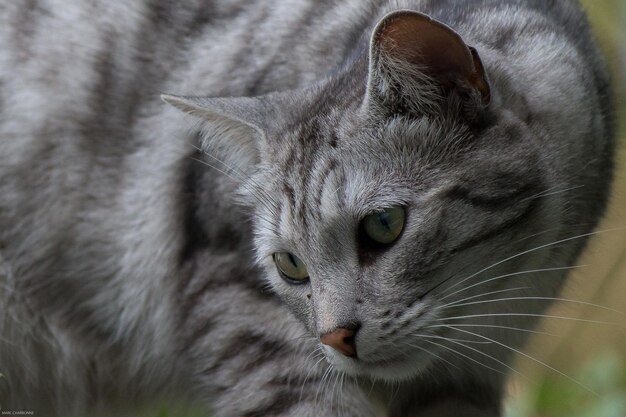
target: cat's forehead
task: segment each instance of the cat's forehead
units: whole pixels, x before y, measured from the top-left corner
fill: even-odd
[[[388,172],[394,172],[399,175],[398,169],[402,169],[402,174],[410,174],[410,170],[421,164],[432,166],[449,156],[454,156],[469,134],[466,127],[447,121],[434,120],[425,117],[416,119],[397,116],[388,117],[383,120],[369,120],[358,112],[343,113],[339,110],[333,110],[327,113],[306,115],[272,140],[267,158],[270,165],[284,175],[299,178],[309,175],[316,167],[325,166],[328,171],[340,170],[368,172],[372,171],[382,175]]]
[[[312,108],[291,117],[290,121],[282,126],[268,141],[271,149],[269,157],[274,163],[295,164],[306,160],[302,156],[307,154],[318,158],[339,148],[339,142],[345,134],[345,129],[351,122],[351,117],[337,109],[327,108],[323,110]]]
[[[357,127],[353,124],[338,123],[337,118],[316,116],[308,118],[283,136],[259,173],[258,183],[271,193],[277,207],[274,211],[277,218],[276,223],[286,222],[292,225],[296,224],[303,229],[314,229],[322,223],[332,220],[350,221],[382,208],[405,203],[432,177],[421,175],[434,165],[427,162],[432,155],[433,143],[451,140],[463,134],[451,128],[444,132],[440,127],[425,119],[420,122],[408,122],[398,119],[382,125]]]

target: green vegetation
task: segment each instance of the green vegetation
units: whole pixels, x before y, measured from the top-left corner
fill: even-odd
[[[547,417],[626,417],[626,368],[623,355],[613,352],[605,352],[583,366],[577,374],[572,377],[578,381],[583,381],[587,389],[582,388],[572,382],[565,381],[557,376],[547,376],[540,384],[533,386],[523,394],[511,401],[508,406],[507,417],[532,417],[536,416]]]

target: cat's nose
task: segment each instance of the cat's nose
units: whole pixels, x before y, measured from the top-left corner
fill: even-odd
[[[331,347],[346,356],[351,357],[357,357],[356,350],[355,337],[358,327],[354,327],[353,329],[342,328],[338,328],[331,332],[323,335],[320,339],[322,343]]]

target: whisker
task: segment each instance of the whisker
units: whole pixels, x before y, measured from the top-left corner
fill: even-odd
[[[469,349],[496,362],[505,367],[511,371],[519,375],[525,379],[530,380],[530,379],[520,372],[506,363],[502,361],[495,358],[495,357],[475,348],[466,345],[457,340],[453,339],[449,339],[444,337],[440,337],[441,339],[448,340],[467,349]],[[489,344],[492,344],[492,342],[485,342]]]
[[[332,365],[329,364],[321,379],[320,383],[318,386],[315,397],[315,403],[318,404],[318,397],[320,393],[320,390],[325,390],[325,386],[327,381],[327,378],[329,378],[333,371],[332,369]]]
[[[438,309],[442,309],[456,304],[462,302],[486,296],[491,295],[502,293],[518,291],[522,290],[531,289],[531,287],[517,287],[515,288],[507,289],[495,291],[492,291],[465,298],[460,300],[451,302],[437,307]]]
[[[553,297],[544,297],[525,296],[521,297],[512,297],[495,299],[471,302],[467,303],[452,303],[448,306],[454,307],[474,305],[508,301],[525,300],[550,301],[553,301],[569,303],[593,307],[625,316],[626,314],[622,312],[603,306],[587,302],[580,301],[563,298]]]
[[[557,319],[574,321],[595,324],[607,325],[621,327],[626,327],[625,325],[619,323],[602,321],[583,319],[571,317],[548,315],[541,314],[523,313],[488,313],[484,314],[479,314],[469,315],[450,317],[435,319],[432,321],[438,321],[457,320],[470,318],[493,317],[536,317],[552,319]]]
[[[318,347],[317,347],[314,352],[318,352],[316,353],[316,357],[317,355],[321,356],[309,369],[307,373],[301,386],[299,400],[300,401],[302,400],[303,392],[307,382],[313,370],[316,369],[320,362],[324,360],[324,355],[322,350]]]
[[[498,325],[474,324],[465,324],[461,323],[459,324],[454,324],[454,326],[459,327],[470,327],[489,328],[493,328],[509,330],[524,332],[535,334],[551,336],[555,336],[555,335],[547,332],[515,327],[510,326]],[[447,325],[429,325],[424,328],[433,328],[448,327]]]
[[[247,179],[243,177],[237,177],[214,165],[206,161],[201,160],[192,156],[188,156],[189,159],[211,168],[221,173],[236,182],[240,184],[245,188],[252,192],[260,203],[265,207],[271,212],[273,208],[270,200],[267,199],[261,200],[258,195],[254,194],[254,190],[246,184]],[[219,162],[223,163],[223,162],[209,154],[206,155],[215,159]],[[226,164],[227,169],[231,169],[227,166]]]
[[[403,343],[410,347],[417,349],[435,357],[436,359],[444,362],[450,365],[459,370],[461,370],[458,365],[455,364],[449,361],[443,357],[432,352],[420,346],[411,344],[412,343],[405,342]]]
[[[193,148],[201,152],[202,154],[211,158],[222,165],[228,170],[237,173],[239,177],[241,183],[249,182],[257,188],[255,189],[249,188],[247,189],[254,194],[257,199],[260,199],[259,195],[254,191],[260,192],[263,199],[265,203],[266,208],[270,209],[274,202],[272,198],[264,190],[264,189],[258,182],[241,170],[239,168],[231,166],[226,163],[213,155],[199,147],[195,145],[190,143]],[[208,165],[216,169],[218,168]],[[224,172],[217,169],[221,172],[225,173]]]
[[[336,393],[335,388],[337,388],[337,379],[339,376],[339,374],[335,372],[334,374],[335,380],[335,381],[331,390],[330,391],[330,409],[333,410],[333,401],[334,403]],[[329,377],[328,387],[330,388],[330,384],[331,384],[330,380],[332,377],[333,376]]]
[[[503,375],[506,375],[506,372],[496,369],[485,364],[456,350],[452,348],[439,343],[435,342],[431,340],[422,340],[425,342],[445,349],[474,362],[486,368]]]
[[[455,269],[455,271],[420,295],[420,299],[424,297],[455,277],[459,274],[464,272],[471,266],[476,262],[473,259],[464,263],[461,267]],[[545,234],[553,231],[560,230],[559,228],[550,228],[542,231],[525,236],[516,240],[512,242],[513,245],[527,240],[532,239]],[[570,225],[570,228],[581,227],[590,225],[588,223],[579,223],[574,225]]]
[[[535,358],[519,350],[500,342],[485,336],[476,333],[461,329],[458,329],[452,326],[449,326],[450,328],[458,331],[476,336],[492,342],[498,345],[510,350],[527,358],[537,363],[542,365],[583,388],[598,397],[601,397],[598,393],[582,383],[561,371],[551,366],[546,363]]]
[[[514,272],[501,275],[496,277],[490,278],[460,289],[454,292],[444,295],[446,293],[440,294],[443,296],[438,299],[440,300],[444,300],[457,294],[487,283],[509,277],[542,272],[550,272],[568,270],[587,267],[589,265],[577,265],[573,266],[563,267],[545,268]],[[452,289],[454,287],[450,287],[448,290]]]
[[[553,191],[556,187],[552,187],[543,191],[532,196],[527,197],[521,200],[522,201],[526,201],[541,198],[558,194],[564,193],[575,190],[580,189],[585,187],[585,185],[580,185],[578,186],[570,187],[570,188]]]
[[[231,179],[235,181],[239,182],[243,180],[243,178],[236,177],[229,173],[221,169],[214,165],[200,159],[196,158],[192,156],[188,156],[189,159],[211,168],[221,173]]]
[[[448,290],[460,285],[470,279],[479,274],[495,267],[510,260],[514,259],[529,253],[570,241],[599,234],[617,231],[625,230],[626,227],[620,227],[618,228],[606,229],[582,234],[562,239],[549,243],[545,244],[523,251],[492,264],[473,274],[449,287]]]
[[[490,344],[490,342],[482,341],[475,341],[460,339],[450,338],[442,336],[433,335],[429,335],[417,333],[411,335],[416,336],[424,338],[431,338],[442,339],[446,340],[459,342],[464,343],[480,344],[483,345]]]
[[[346,374],[344,372],[340,372],[341,376],[341,378],[339,381],[339,394],[340,392],[339,401],[339,415],[342,417],[346,414],[346,408],[345,395],[343,395],[343,384],[346,378]]]
[[[202,154],[211,158],[224,166],[226,170],[220,168],[206,161],[201,160],[192,156],[188,156],[189,159],[202,164],[216,170],[239,184],[252,193],[257,200],[271,213],[275,213],[275,202],[264,192],[259,194],[258,191],[263,189],[251,177],[244,175],[246,174],[229,165],[212,155],[206,152],[192,144],[188,144],[203,153]],[[277,226],[272,220],[264,219],[274,227]],[[246,183],[251,182],[256,188],[252,188]],[[232,174],[225,170],[238,174],[237,178]]]

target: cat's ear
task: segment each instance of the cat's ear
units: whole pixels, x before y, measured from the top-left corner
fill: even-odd
[[[237,168],[245,172],[256,165],[259,159],[259,154],[265,143],[268,127],[265,123],[272,117],[268,113],[272,111],[267,102],[261,98],[240,97],[236,98],[215,98],[179,96],[164,94],[160,97],[167,103],[199,119],[202,133],[202,150],[217,158],[228,166]]]
[[[442,96],[453,95],[464,107],[475,108],[484,108],[489,104],[491,96],[488,80],[481,60],[476,49],[466,45],[460,35],[446,25],[418,12],[403,10],[388,14],[377,24],[371,39],[368,96],[382,104],[402,109],[415,110],[419,112],[431,110]]]

